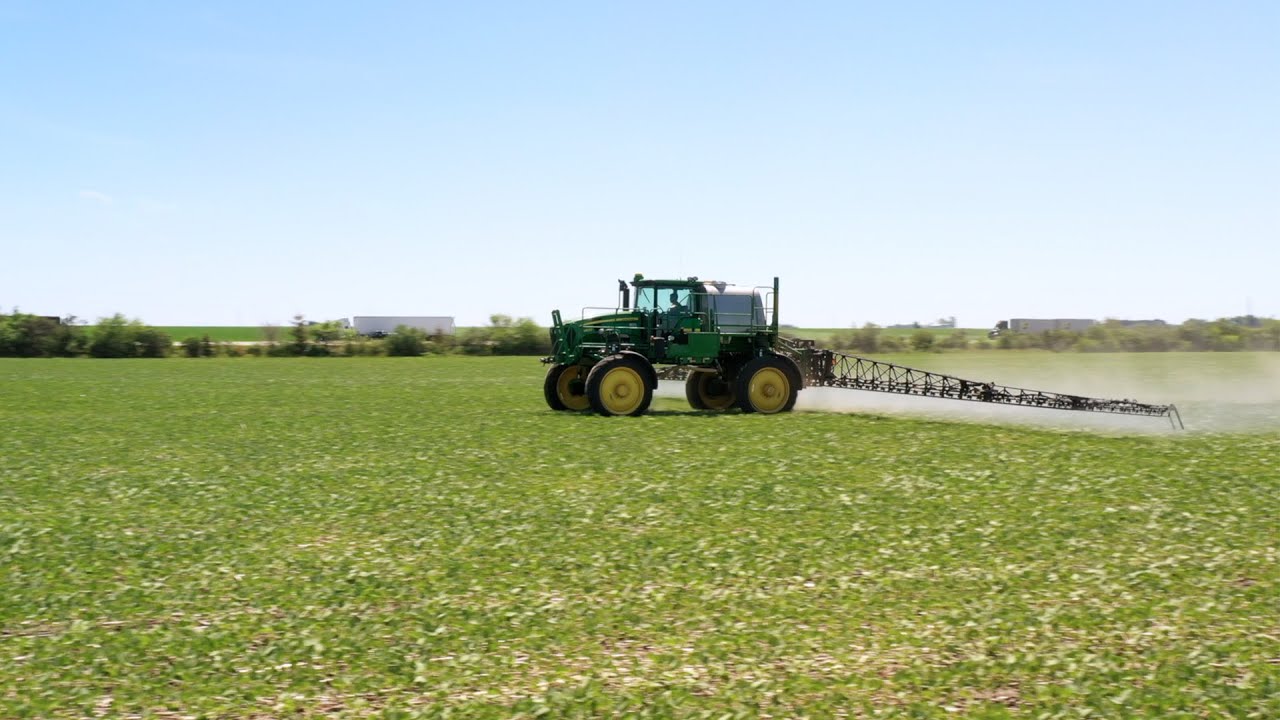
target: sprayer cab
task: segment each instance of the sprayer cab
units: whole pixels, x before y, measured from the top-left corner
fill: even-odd
[[[777,336],[776,321],[769,321],[777,286],[766,288],[739,286],[691,277],[684,279],[647,279],[638,273],[631,282],[618,280],[618,302],[614,308],[586,307],[578,320],[564,322],[558,311],[553,314],[552,339],[553,353],[543,362],[563,364],[585,364],[622,351],[636,352],[652,364],[715,365],[725,354],[748,353],[763,348],[772,348]]]

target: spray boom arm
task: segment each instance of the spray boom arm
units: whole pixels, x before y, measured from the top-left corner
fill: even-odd
[[[1160,417],[1168,417],[1173,427],[1184,428],[1176,406],[1149,404],[1128,400],[1103,399],[999,385],[991,382],[978,382],[938,373],[916,369],[815,347],[812,341],[779,339],[779,350],[792,357],[803,371],[807,385],[833,387],[1040,408]]]

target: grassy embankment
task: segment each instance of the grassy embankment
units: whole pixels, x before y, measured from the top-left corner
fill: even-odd
[[[158,326],[157,329],[167,334],[177,342],[192,337],[201,338],[207,334],[213,342],[257,342],[265,340],[263,326]],[[288,327],[280,327],[276,329],[282,340],[287,338]]]

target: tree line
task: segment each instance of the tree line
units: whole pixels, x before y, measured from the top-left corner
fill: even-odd
[[[1191,319],[1177,325],[1133,325],[1117,320],[1107,320],[1082,330],[1051,330],[1035,333],[1003,331],[994,337],[957,330],[945,335],[921,329],[905,337],[884,334],[879,326],[869,324],[835,334],[829,342],[833,349],[863,353],[926,352],[949,350],[1004,350],[1039,349],[1057,352],[1197,352],[1280,351],[1280,320],[1248,317],[1213,320]]]
[[[218,342],[205,335],[175,339],[163,331],[117,313],[89,326],[72,317],[60,320],[16,311],[0,315],[0,357],[158,358],[179,355],[188,357],[297,356],[418,356],[430,354],[497,355],[546,355],[550,353],[549,332],[531,319],[493,314],[487,327],[460,328],[455,335],[427,333],[419,329],[402,326],[383,338],[367,338],[335,321],[311,324],[300,314],[289,327],[264,326],[262,343],[250,344]],[[887,334],[874,323],[836,333],[825,345],[835,349],[865,354],[959,350],[1041,349],[1057,352],[1280,351],[1280,320],[1247,317],[1209,321],[1192,319],[1178,325],[1135,326],[1112,319],[1079,331],[1057,330],[1033,333],[1003,331],[995,337],[958,330],[943,335],[923,329],[906,336]]]
[[[167,357],[172,350],[174,344],[168,335],[137,320],[130,320],[119,314],[101,319],[95,326],[86,326],[77,322],[76,318],[57,319],[23,313],[16,311],[7,315],[0,314],[0,357],[73,357],[86,356],[100,358]]]
[[[176,341],[168,333],[117,313],[90,326],[72,317],[60,319],[15,312],[0,315],[0,357],[50,358],[55,357],[130,358],[245,356],[293,357],[358,356],[418,356],[428,354],[503,355],[544,355],[550,353],[549,332],[529,318],[514,319],[506,315],[492,315],[488,327],[462,328],[454,335],[426,333],[420,329],[402,326],[383,338],[367,338],[335,321],[312,323],[299,314],[289,327],[266,326],[260,343],[248,344],[215,341],[207,335],[186,337]]]

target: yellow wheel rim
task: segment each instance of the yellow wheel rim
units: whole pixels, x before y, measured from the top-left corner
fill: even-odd
[[[630,414],[639,408],[644,399],[645,390],[644,381],[640,374],[632,368],[623,366],[610,369],[600,381],[600,402],[610,414],[621,415]]]
[[[578,366],[565,367],[557,379],[556,386],[557,396],[567,409],[575,411],[582,411],[589,408],[589,400],[583,391],[584,387],[583,383],[584,377],[583,367]],[[576,386],[577,392],[573,391],[577,380]]]
[[[699,373],[696,390],[699,398],[705,407],[712,410],[723,410],[732,406],[735,398],[731,389],[722,394],[712,394],[709,389],[716,378],[712,373]]]
[[[764,413],[775,413],[781,411],[787,404],[790,394],[790,381],[784,372],[776,368],[766,367],[756,371],[751,378],[748,390],[748,399],[757,412]]]

